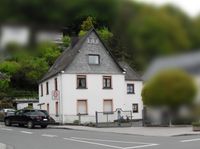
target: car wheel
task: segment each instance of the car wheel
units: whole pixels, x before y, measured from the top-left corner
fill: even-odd
[[[11,126],[11,123],[9,119],[5,119],[5,126]]]
[[[33,129],[34,125],[32,121],[28,121],[27,126],[30,130],[32,127]]]
[[[19,124],[18,123],[19,127],[24,127],[24,124]]]
[[[47,125],[41,125],[41,128],[47,128]]]

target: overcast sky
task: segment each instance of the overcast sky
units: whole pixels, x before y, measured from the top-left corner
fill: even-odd
[[[200,15],[200,0],[136,0],[136,1],[149,3],[152,4],[159,5],[157,6],[169,3],[175,5],[179,7],[183,10],[190,16],[194,17],[198,15],[199,13]]]

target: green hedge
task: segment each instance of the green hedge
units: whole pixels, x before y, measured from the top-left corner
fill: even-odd
[[[192,125],[195,126],[200,127],[200,122],[193,122]]]

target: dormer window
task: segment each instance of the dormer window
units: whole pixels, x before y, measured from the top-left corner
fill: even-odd
[[[98,39],[96,38],[88,38],[88,43],[91,44],[98,44]]]
[[[88,60],[89,64],[93,64],[96,65],[100,64],[100,56],[95,54],[89,54],[88,56]]]

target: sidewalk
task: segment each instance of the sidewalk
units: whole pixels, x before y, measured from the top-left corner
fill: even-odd
[[[193,135],[200,135],[200,132],[194,132],[192,131],[192,127],[156,127],[132,127],[114,128],[99,128],[80,126],[62,125],[58,126],[49,126],[49,128],[60,129],[68,129],[85,131],[89,131],[104,132],[114,133],[125,134],[135,135],[152,136],[167,136],[165,137],[174,136]]]

